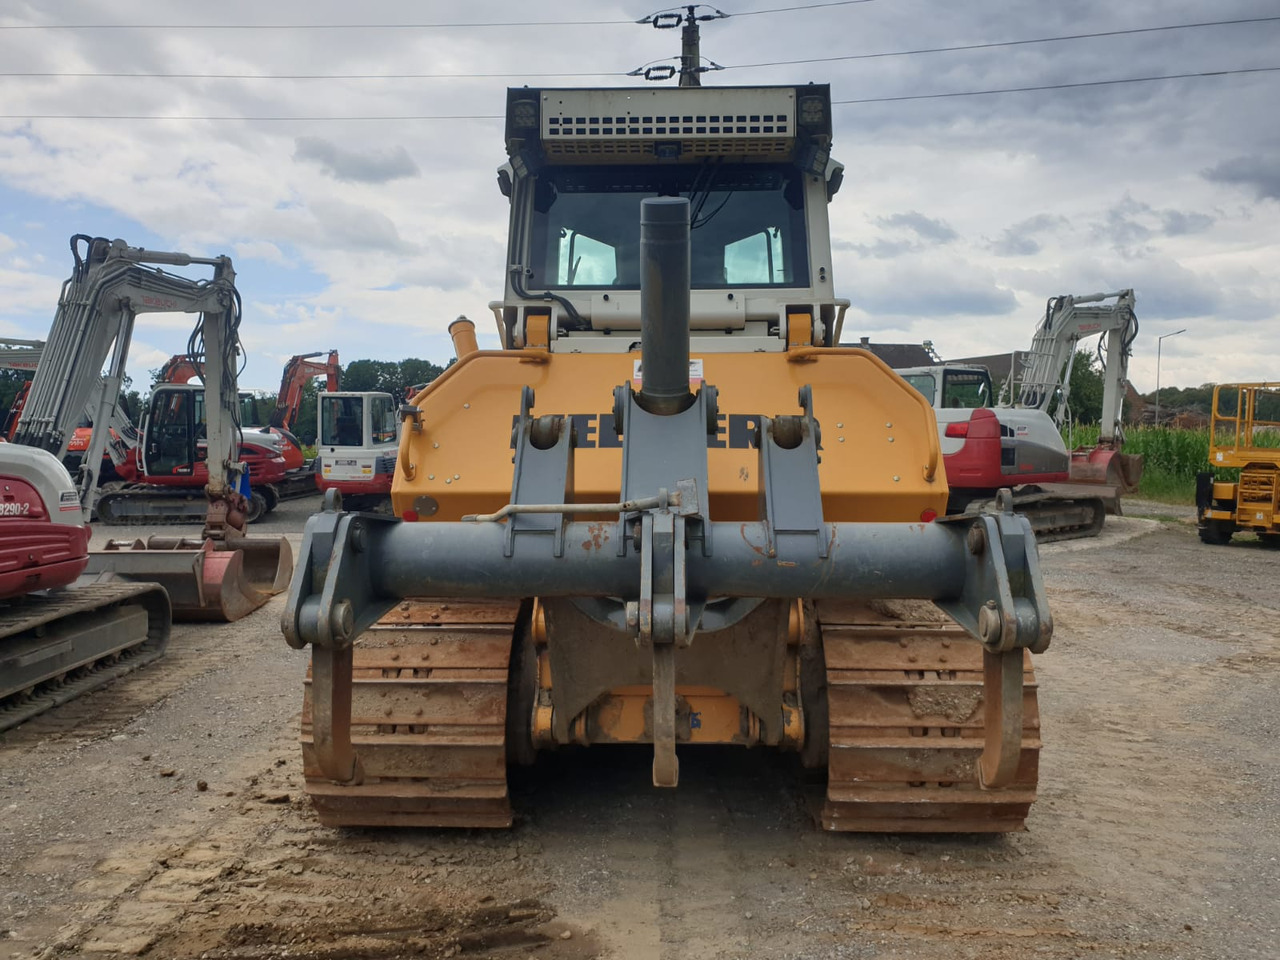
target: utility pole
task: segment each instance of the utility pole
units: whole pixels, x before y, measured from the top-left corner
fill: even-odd
[[[700,75],[701,58],[700,53],[700,30],[699,19],[695,13],[695,5],[687,5],[682,29],[682,40],[681,63],[679,74],[679,87],[697,87],[701,86]]]
[[[709,70],[722,70],[722,66],[709,61],[707,66],[703,66],[700,50],[700,22],[727,18],[728,14],[704,4],[686,4],[683,13],[675,11],[653,14],[638,21],[642,24],[648,24],[658,29],[682,28],[680,64],[678,69],[669,63],[636,68],[628,73],[629,76],[644,76],[646,80],[657,81],[668,80],[678,75],[678,87],[701,87],[701,74]],[[697,13],[698,7],[705,7],[712,12],[701,14]]]

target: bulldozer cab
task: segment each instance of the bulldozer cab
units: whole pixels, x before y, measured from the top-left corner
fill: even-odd
[[[577,166],[548,170],[535,189],[529,257],[531,286],[557,290],[602,289],[639,290],[639,223],[636,215],[640,198],[659,196],[690,196],[692,200],[692,279],[695,289],[807,286],[808,262],[801,173],[793,166],[717,162],[706,158],[698,163],[676,168],[652,167],[597,168]]]
[[[829,158],[831,123],[829,87],[813,85],[798,87],[554,90],[511,89],[508,93],[507,148],[510,161],[499,170],[499,185],[510,200],[509,273],[504,300],[492,304],[505,348],[546,342],[552,352],[630,352],[636,337],[612,335],[640,329],[639,203],[653,197],[684,197],[690,201],[691,251],[691,330],[701,351],[783,351],[791,328],[792,341],[833,346],[847,303],[833,294],[827,205],[842,181],[843,167]]]

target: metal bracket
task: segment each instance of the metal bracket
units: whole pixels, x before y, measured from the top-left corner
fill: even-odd
[[[979,638],[987,650],[996,653],[1026,647],[1036,654],[1047,650],[1052,633],[1052,619],[1043,587],[1034,535],[1028,522],[1014,514],[1012,492],[1003,488],[997,495],[997,512],[973,518],[937,521],[941,523],[970,523],[966,538],[970,559],[961,596],[953,600],[940,602],[939,606],[961,625]]]
[[[520,418],[517,426],[516,447],[510,504],[514,505],[567,503],[573,499],[573,456],[574,438],[570,418],[562,416],[532,417],[535,398],[533,388],[526,386],[522,390]],[[513,557],[517,535],[551,536],[553,542],[553,555],[558,558],[564,554],[564,514],[557,512],[531,512],[514,512],[508,523],[504,552],[505,557]]]
[[[350,647],[358,635],[373,625],[396,601],[377,595],[372,584],[373,566],[364,555],[382,534],[400,523],[397,519],[369,513],[355,514],[341,512],[341,497],[326,497],[325,508],[310,519],[305,532],[300,556],[290,584],[290,599],[282,618],[282,631],[291,648],[302,649],[309,643],[318,648],[340,649]]]
[[[1038,550],[1028,521],[1013,514],[1013,492],[1004,488],[997,493],[995,513],[981,515],[972,521],[965,538],[970,560],[961,598],[937,604],[960,624],[978,636],[984,647],[984,748],[978,763],[978,784],[984,789],[996,789],[1009,785],[1016,775],[1022,751],[1024,692],[1024,647],[1037,654],[1048,648],[1053,628],[1038,564]]]
[[[642,560],[638,623],[640,643],[652,645],[653,732],[654,754],[652,776],[655,787],[676,787],[679,765],[675,750],[676,732],[675,649],[689,645],[690,637],[686,592],[684,518],[668,508],[643,514],[641,552]]]
[[[818,469],[821,445],[820,428],[813,416],[811,387],[806,385],[798,392],[803,415],[760,419],[755,440],[759,451],[758,474],[761,484],[762,513],[766,523],[768,557],[776,557],[781,540],[809,540],[815,545],[818,557],[828,557],[827,527],[823,518]]]

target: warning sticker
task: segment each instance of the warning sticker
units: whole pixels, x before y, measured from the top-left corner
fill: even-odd
[[[692,358],[689,362],[689,380],[691,388],[699,388],[704,380],[703,367],[703,360],[699,358]],[[642,362],[639,358],[633,361],[633,386],[636,390],[641,388],[643,380],[642,373]]]

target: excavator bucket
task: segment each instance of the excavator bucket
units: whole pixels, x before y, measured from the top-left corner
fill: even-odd
[[[164,586],[170,597],[174,620],[220,622],[231,622],[241,619],[287,588],[293,571],[292,548],[286,539],[242,538],[227,542],[186,538],[152,537],[145,540],[109,541],[103,550],[91,552],[88,573],[109,572],[124,579],[155,582]]]
[[[1072,482],[1112,485],[1121,495],[1131,493],[1137,489],[1144,470],[1144,459],[1142,455],[1124,454],[1114,449],[1099,446],[1091,448],[1080,448],[1073,451],[1070,466],[1070,478]]]

